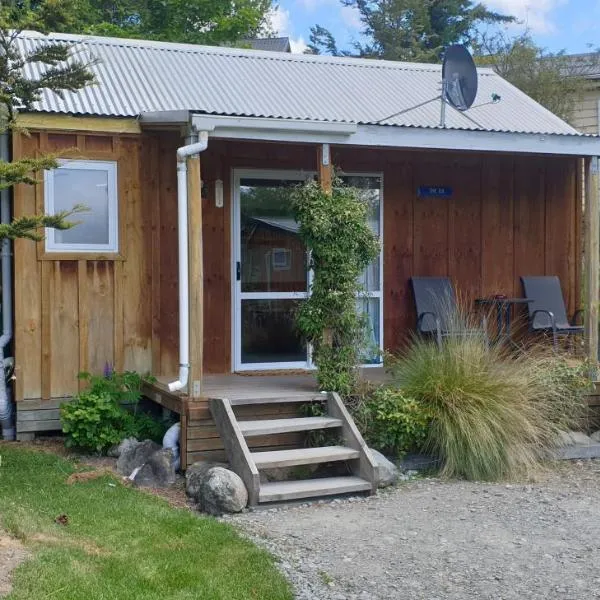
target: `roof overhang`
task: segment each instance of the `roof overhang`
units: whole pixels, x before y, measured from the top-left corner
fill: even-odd
[[[142,125],[187,125],[198,131],[207,131],[210,137],[222,139],[306,143],[327,143],[337,145],[392,148],[489,152],[498,152],[516,154],[533,154],[585,156],[600,156],[600,137],[594,136],[526,133],[390,126],[288,119],[207,115],[184,111],[155,112],[140,115]]]

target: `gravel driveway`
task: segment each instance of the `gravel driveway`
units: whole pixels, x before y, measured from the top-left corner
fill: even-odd
[[[531,484],[484,484],[423,479],[402,484],[397,488],[380,491],[377,497],[345,500],[257,511],[226,519],[281,558],[282,569],[294,584],[299,600],[397,599],[459,600],[488,599],[581,599],[600,598],[600,460],[574,463],[563,463]]]

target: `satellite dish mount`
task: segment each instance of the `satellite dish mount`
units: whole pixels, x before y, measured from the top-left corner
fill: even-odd
[[[441,103],[440,126],[446,128],[446,104],[461,112],[467,111],[472,105],[477,95],[478,83],[477,69],[470,53],[464,45],[452,45],[446,49],[442,69],[442,84]]]

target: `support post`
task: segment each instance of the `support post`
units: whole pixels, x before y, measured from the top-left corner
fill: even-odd
[[[318,172],[319,180],[324,191],[330,194],[332,193],[333,175],[333,170],[331,160],[330,144],[323,144],[318,147]]]
[[[189,325],[190,354],[189,393],[190,398],[200,398],[202,389],[203,363],[203,317],[204,295],[202,215],[201,180],[201,166],[200,155],[188,158],[188,215],[189,237]]]
[[[587,158],[585,164],[585,246],[584,250],[585,256],[585,276],[586,286],[585,309],[585,341],[586,353],[593,365],[598,362],[598,308],[600,296],[600,207],[599,170],[598,157]],[[595,377],[597,369],[593,367],[593,373]]]

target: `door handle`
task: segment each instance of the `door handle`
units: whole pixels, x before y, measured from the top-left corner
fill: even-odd
[[[236,279],[237,281],[241,281],[241,263],[242,262],[238,261],[236,263]]]

